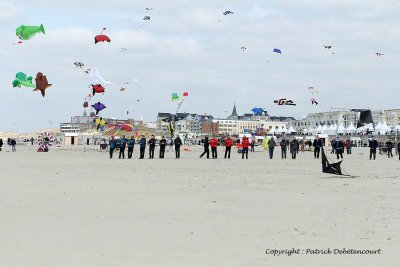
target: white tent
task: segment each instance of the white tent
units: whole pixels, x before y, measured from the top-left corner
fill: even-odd
[[[360,127],[356,129],[356,133],[357,131],[358,133],[366,131],[367,129],[371,131],[375,128],[374,127],[372,123],[368,124],[364,126]]]
[[[292,127],[294,126],[290,126],[290,128],[286,131],[290,134],[291,133],[297,133],[297,131]]]
[[[321,130],[322,133],[326,133],[328,129],[327,125],[324,125]]]
[[[393,131],[397,131],[400,132],[400,125],[398,125],[392,129],[395,130]]]
[[[321,133],[322,130],[322,126],[320,125],[316,128],[316,132]]]
[[[343,125],[341,123],[337,129],[337,133],[339,134],[343,134],[345,129]]]
[[[353,124],[352,122],[345,130],[346,133],[354,133],[356,129],[354,125]]]

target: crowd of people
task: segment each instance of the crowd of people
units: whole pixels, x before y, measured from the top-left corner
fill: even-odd
[[[8,138],[7,141],[7,145],[11,146],[11,150],[12,152],[16,152],[16,140],[11,138]],[[4,144],[3,139],[0,138],[0,153],[2,150],[2,148]]]

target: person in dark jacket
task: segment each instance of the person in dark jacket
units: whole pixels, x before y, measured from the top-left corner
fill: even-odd
[[[228,135],[225,140],[224,142],[225,146],[225,155],[224,157],[226,160],[227,156],[229,160],[230,158],[232,144],[232,140],[229,135]]]
[[[377,149],[379,146],[379,145],[376,139],[374,138],[373,138],[369,140],[370,156],[370,160],[371,160],[373,156],[374,161],[376,159],[376,155]]]
[[[180,148],[183,144],[181,139],[179,135],[177,135],[175,140],[174,141],[175,149],[176,159],[179,159],[180,157]]]
[[[0,137],[0,153],[2,151],[3,141]]]
[[[141,135],[141,138],[138,143],[140,147],[140,159],[144,159],[146,144],[146,140],[145,135]]]
[[[400,140],[397,145],[397,149],[399,157],[399,161],[400,159]]]
[[[322,145],[322,141],[318,136],[315,140],[314,138],[313,144],[314,150],[314,159],[319,159],[320,152]]]
[[[351,154],[352,145],[352,141],[348,139],[348,141],[347,139],[345,145],[347,154]]]
[[[281,151],[281,153],[282,159],[286,159],[287,146],[287,142],[286,142],[285,138],[283,138],[280,143]]]
[[[275,142],[274,137],[272,137],[268,142],[269,152],[269,156],[271,160],[273,157],[273,155],[274,149],[276,145],[276,140]]]
[[[213,159],[217,159],[217,153],[218,141],[216,137],[214,136],[210,141],[211,150],[212,156]]]
[[[167,142],[164,136],[162,136],[159,142],[160,148],[159,154],[159,158],[164,158],[165,150]]]
[[[156,144],[156,140],[154,135],[152,135],[148,142],[149,148],[149,159],[154,159],[154,153]]]
[[[293,138],[293,140],[291,140],[289,145],[291,156],[292,154],[292,159],[296,159],[296,156],[298,152],[297,152],[299,147],[299,143],[296,138]]]
[[[123,135],[123,136],[120,140],[119,155],[119,159],[121,159],[121,156],[124,160],[125,156],[125,149],[127,141],[127,138],[126,140],[125,135]]]
[[[343,155],[344,145],[342,141],[338,138],[333,142],[333,147],[337,156],[337,159],[339,159],[339,155],[341,159],[343,159]]]
[[[250,152],[254,152],[255,142],[253,139],[250,143]]]
[[[133,152],[135,143],[135,140],[133,136],[131,136],[131,137],[128,141],[128,159],[131,159],[132,157]]]
[[[388,158],[391,158],[389,157],[393,158],[393,154],[392,152],[394,144],[392,140],[389,139],[385,144],[386,144]]]
[[[11,139],[10,143],[12,148],[12,152],[16,152],[16,143],[15,139]]]
[[[114,136],[111,136],[111,138],[109,142],[109,151],[110,159],[112,159],[114,150],[115,150],[116,144],[116,140],[115,142]]]
[[[242,159],[244,159],[244,155],[246,155],[246,159],[248,159],[248,151],[249,143],[250,143],[248,138],[245,135],[242,140],[242,144],[241,142],[242,148]]]
[[[204,150],[202,154],[200,156],[201,159],[206,153],[207,155],[207,160],[209,157],[209,153],[210,153],[209,149],[210,143],[209,145],[209,140],[208,136],[205,136],[204,143]]]

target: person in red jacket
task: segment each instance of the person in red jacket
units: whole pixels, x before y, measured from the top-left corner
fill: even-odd
[[[212,154],[212,158],[215,159],[217,159],[217,151],[218,141],[216,137],[214,136],[210,141],[211,150]]]
[[[228,135],[225,140],[225,156],[224,158],[226,159],[228,155],[229,160],[230,158],[232,144],[232,140],[229,135]]]
[[[242,140],[242,144],[241,142],[242,148],[242,159],[244,159],[244,155],[246,154],[246,159],[248,159],[248,153],[249,145],[249,141],[247,137],[245,135]]]

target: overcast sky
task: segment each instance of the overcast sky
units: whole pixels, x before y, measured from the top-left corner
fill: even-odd
[[[104,78],[112,81],[113,85],[105,85],[106,93],[93,99],[107,104],[102,116],[125,118],[127,110],[136,118],[143,116],[144,121],[155,121],[157,112],[175,112],[177,105],[170,101],[171,93],[188,91],[189,95],[183,104],[180,111],[225,117],[230,114],[235,100],[239,115],[256,107],[266,108],[270,115],[284,115],[299,118],[310,112],[326,111],[332,108],[365,108],[378,109],[399,107],[399,55],[400,1],[390,0],[225,0],[136,0],[56,1],[52,0],[40,1],[3,0],[0,4],[0,57],[1,61],[0,84],[0,130],[32,131],[47,127],[58,127],[60,121],[68,121],[71,116],[83,114],[82,104],[92,82],[88,76],[80,74],[72,63],[81,61],[89,68],[97,67]],[[43,72],[53,86],[47,90],[46,98],[26,87],[13,88],[11,83],[19,71],[35,77],[37,72]],[[46,32],[20,44],[14,30],[20,25],[41,25],[45,26]],[[107,27],[106,33],[111,39],[111,43],[94,44],[94,36],[100,33],[102,27]],[[309,86],[319,89],[318,106],[311,106]],[[298,106],[278,106],[272,101],[279,98],[291,98]],[[130,83],[123,94],[118,90],[124,82]],[[234,11],[233,15],[222,15],[225,10]],[[272,52],[275,47],[281,49],[281,55]],[[150,20],[144,23],[143,16],[151,16]],[[332,50],[324,49],[323,45],[332,45]],[[375,52],[384,53],[383,57],[376,57]]]

